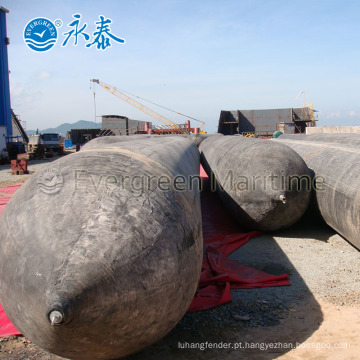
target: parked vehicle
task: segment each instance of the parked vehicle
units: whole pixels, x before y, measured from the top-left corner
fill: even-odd
[[[56,133],[48,133],[44,134],[39,134],[31,135],[29,139],[29,152],[36,152],[36,151],[39,146],[41,147],[47,152],[53,151],[54,152],[58,152],[60,147],[60,135]]]

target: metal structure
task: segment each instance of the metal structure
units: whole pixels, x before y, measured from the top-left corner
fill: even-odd
[[[9,141],[20,141],[27,144],[29,142],[29,138],[23,126],[22,122],[12,109],[11,109],[12,129],[12,136],[8,136],[7,139]]]
[[[274,132],[278,130],[284,133],[305,133],[306,127],[315,126],[314,110],[312,104],[306,104],[310,106],[300,108],[270,109],[260,110],[245,110],[221,111],[219,121],[218,132],[227,135],[239,134],[246,135],[271,136]]]
[[[177,124],[144,105],[138,101],[130,97],[120,90],[97,79],[91,79],[90,81],[95,83],[99,85],[114,95],[131,105],[142,111],[156,120],[163,124],[163,128],[150,130],[151,133],[164,134],[162,133],[170,134],[192,133],[205,133],[205,128],[204,130],[205,123],[201,121],[196,119],[191,118],[201,123],[199,130],[195,130],[198,128],[190,128],[190,122],[188,121],[184,124]],[[177,112],[177,114],[184,115]],[[172,112],[173,110],[168,109]]]
[[[114,115],[102,115],[102,130],[112,130],[114,134],[119,135],[130,135],[146,133],[146,129],[152,126],[152,124],[148,122],[138,120],[130,119],[126,116]]]
[[[66,133],[66,140],[68,141],[70,140],[72,145],[80,144],[84,144],[99,136],[100,132],[101,134],[101,129],[72,129]]]
[[[25,131],[22,126],[20,121],[11,108],[9,79],[8,56],[8,52],[7,47],[10,42],[7,36],[6,23],[6,14],[10,12],[6,9],[0,6],[0,152],[6,148],[10,158],[16,157],[16,155],[25,151],[24,145],[29,141]]]
[[[10,95],[9,80],[8,57],[7,46],[9,43],[9,38],[7,37],[6,26],[6,14],[10,11],[0,6],[0,126],[6,128],[6,136],[12,136],[12,127],[11,112]]]

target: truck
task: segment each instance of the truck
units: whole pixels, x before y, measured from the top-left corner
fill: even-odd
[[[35,134],[30,136],[29,139],[29,152],[35,153],[36,152],[38,148],[42,148],[46,152],[59,152],[60,144],[60,134],[56,133],[48,133],[44,134]]]

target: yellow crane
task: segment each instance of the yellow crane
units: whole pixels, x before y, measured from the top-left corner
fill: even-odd
[[[90,79],[90,81],[95,83],[99,85],[114,95],[131,105],[142,111],[153,118],[160,122],[168,128],[177,129],[181,130],[184,127],[178,124],[177,124],[147,107],[146,106],[130,97],[123,92],[118,89],[103,82],[98,79]],[[190,118],[201,123],[200,128],[200,133],[206,133],[205,128],[205,123],[199,120]]]

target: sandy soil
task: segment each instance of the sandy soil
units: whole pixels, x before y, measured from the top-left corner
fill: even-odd
[[[249,329],[242,324],[224,329],[214,330],[210,337],[201,339],[202,343],[209,342],[215,343],[226,342],[234,346],[252,346],[258,348],[252,349],[209,349],[205,350],[193,349],[178,349],[178,341],[198,342],[200,339],[190,339],[185,337],[181,328],[173,330],[166,338],[139,354],[134,355],[128,359],[221,359],[237,359],[241,358],[254,359],[280,359],[284,360],[307,359],[319,360],[324,359],[334,360],[347,359],[359,359],[360,347],[357,340],[360,329],[360,307],[340,307],[317,299],[321,312],[305,305],[294,308],[288,318],[282,320],[277,326],[256,328]],[[24,359],[53,360],[61,358],[43,351],[23,337],[14,337],[10,339],[1,339],[0,359],[9,359],[13,360]],[[313,327],[318,327],[313,333],[298,343],[299,333],[308,334]],[[297,348],[290,350],[284,347],[297,346]],[[266,345],[273,348],[265,349]],[[264,350],[260,349],[261,345]]]
[[[327,303],[320,299],[318,300],[322,313],[323,321],[317,330],[300,346],[296,349],[280,357],[280,359],[288,360],[289,359],[312,359],[316,360],[323,359],[335,360],[340,359],[359,359],[360,349],[360,345],[358,342],[358,338],[360,331],[360,309],[358,306],[354,307],[344,306],[342,307]],[[310,317],[308,321],[312,321]]]
[[[4,187],[18,183],[23,182],[30,177],[32,173],[41,169],[46,166],[50,163],[60,158],[56,155],[55,157],[41,160],[32,160],[28,162],[28,166],[29,174],[19,175],[11,175],[11,164],[0,165],[0,187]],[[65,155],[72,153],[72,151],[65,151]]]

